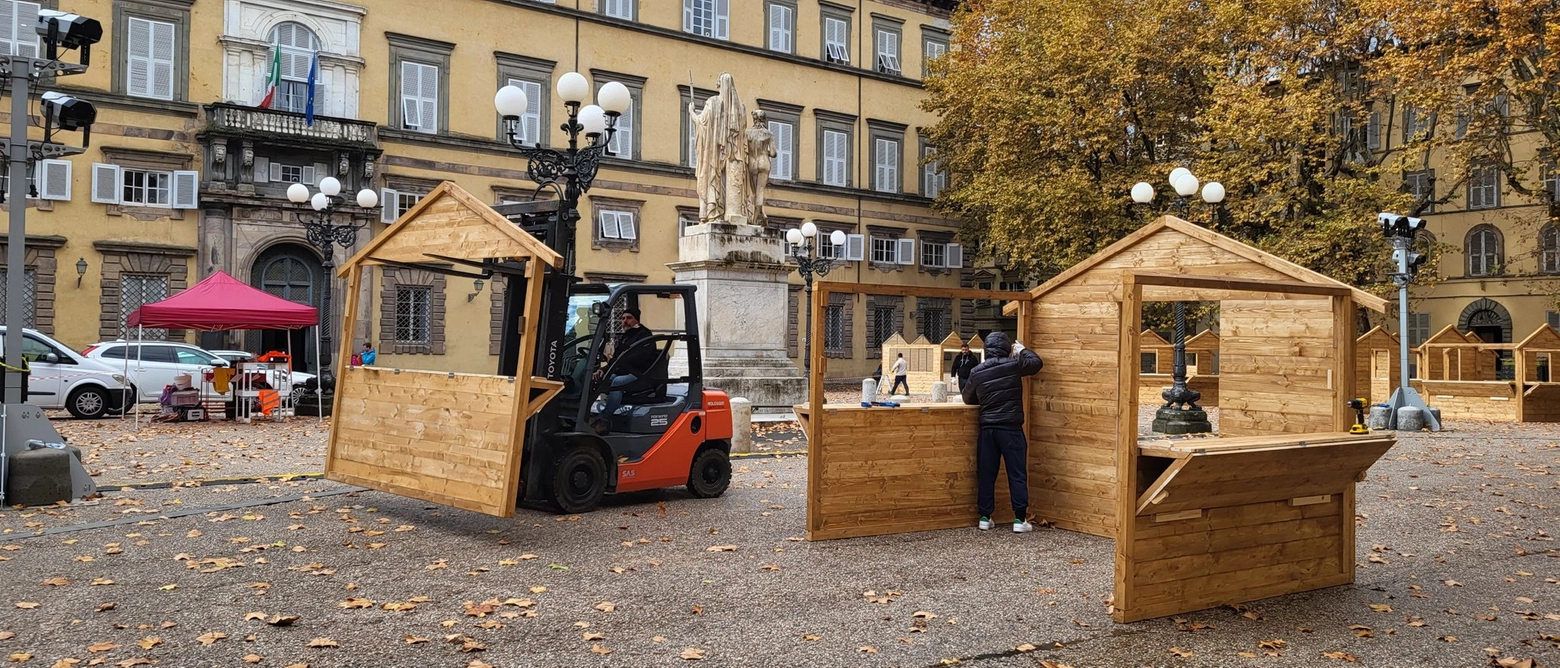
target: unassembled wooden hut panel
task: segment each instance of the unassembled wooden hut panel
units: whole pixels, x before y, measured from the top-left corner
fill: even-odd
[[[1428,404],[1441,410],[1443,421],[1470,420],[1504,422],[1517,422],[1519,406],[1515,394],[1515,383],[1511,381],[1445,381],[1416,379],[1411,383],[1421,394]]]
[[[1223,351],[1219,427],[1221,437],[1279,433],[1309,433],[1335,430],[1335,373],[1339,356],[1334,335],[1332,302],[1328,299],[1271,301],[1222,301],[1220,312]]]
[[[514,457],[519,456],[512,440],[517,383],[502,377],[365,367],[350,368],[338,386],[339,397],[334,422],[335,441],[330,479],[492,515],[511,516],[516,505],[516,491],[509,477]]]
[[[811,541],[974,526],[975,519],[977,408],[955,404],[928,404],[907,408],[863,408],[846,405],[824,406],[829,446],[812,451],[818,476],[810,482],[808,493],[815,512],[808,518],[807,537]],[[1005,519],[1011,513],[1004,473],[997,481],[996,517]]]

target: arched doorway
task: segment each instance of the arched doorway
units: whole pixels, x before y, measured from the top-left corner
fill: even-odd
[[[286,300],[317,307],[319,303],[319,291],[325,283],[321,275],[320,260],[312,250],[297,244],[281,244],[268,249],[256,259],[251,272],[251,285]],[[306,328],[298,330],[263,330],[250,332],[245,336],[250,352],[261,353],[273,350],[289,350],[289,340],[296,371],[311,372],[316,353],[314,332]]]
[[[1459,330],[1474,333],[1485,343],[1512,343],[1512,321],[1508,310],[1502,304],[1490,299],[1482,298],[1469,304],[1460,314],[1458,326]],[[1510,380],[1514,378],[1513,358],[1510,351],[1494,351],[1495,376],[1496,380]]]

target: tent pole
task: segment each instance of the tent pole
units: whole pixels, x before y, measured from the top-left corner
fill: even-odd
[[[137,373],[136,377],[139,379],[139,374],[143,372],[142,355],[144,336],[144,325],[137,325],[136,367]],[[139,420],[139,401],[136,402],[135,420],[137,432],[141,427]]]
[[[130,393],[128,400],[133,403],[133,406],[121,406],[121,413],[119,417],[121,423],[124,416],[132,414],[132,410],[138,410],[139,400],[139,389],[135,387],[135,383],[131,378],[129,371],[129,356],[127,350],[124,356],[124,370],[123,377],[127,380],[126,384],[133,389]],[[126,341],[128,347],[128,340],[121,338]]]
[[[292,403],[291,399],[293,383],[293,349],[291,345],[291,334],[293,330],[286,330],[286,334],[288,363],[286,379],[288,392],[287,399],[288,404]],[[277,415],[278,420],[282,417],[280,408],[278,408]],[[293,408],[295,414],[296,412],[296,405]]]
[[[316,383],[316,411],[318,424],[323,424],[323,385],[324,375],[321,366],[321,345],[322,347],[321,328],[316,324]]]

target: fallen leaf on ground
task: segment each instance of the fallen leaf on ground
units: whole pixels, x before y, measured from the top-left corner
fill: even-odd
[[[255,654],[248,654],[241,659],[246,663],[251,664],[255,664],[259,663],[263,661],[263,657],[259,655]]]
[[[602,655],[610,654],[614,651],[599,644],[593,644],[590,651],[595,654]]]
[[[144,649],[149,650],[158,645],[163,643],[163,641],[160,637],[152,636],[148,636],[138,641],[137,645]]]
[[[594,609],[606,613],[611,613],[615,611],[616,605],[612,602],[602,602],[593,607]]]
[[[196,638],[197,641],[204,645],[210,645],[220,640],[228,637],[227,634],[216,631],[210,631]]]
[[[351,597],[337,604],[339,608],[350,609],[354,609],[369,608],[374,606],[374,601],[365,598],[355,597]]]
[[[245,614],[244,621],[263,620],[267,617],[266,613],[259,611],[254,611]]]
[[[42,581],[41,584],[45,586],[67,586],[72,582],[68,579],[63,577],[52,577]]]
[[[1387,604],[1369,604],[1369,606],[1373,611],[1380,612],[1392,612],[1393,610],[1391,606]]]
[[[1340,651],[1336,651],[1334,652],[1324,652],[1322,656],[1328,658],[1345,661],[1345,662],[1354,663],[1358,661],[1357,657],[1346,652]]]
[[[1174,655],[1181,658],[1189,658],[1195,656],[1195,653],[1191,651],[1181,649],[1176,647],[1171,647],[1169,652]]]
[[[39,608],[41,604],[37,602],[28,602],[24,601],[15,603],[15,607],[28,610]]]
[[[312,639],[307,643],[307,647],[315,648],[338,647],[341,645],[332,639],[325,637],[318,637]]]
[[[706,650],[694,648],[686,648],[681,652],[680,657],[685,660],[701,660],[705,658],[706,654]]]
[[[707,552],[729,552],[734,551],[738,548],[736,545],[715,545],[706,549]]]
[[[4,630],[6,631],[0,631],[0,640],[8,640],[16,637],[16,633],[12,631]]]
[[[1015,647],[1014,649],[1019,652],[1025,652],[1025,653],[1034,651],[1038,648],[1034,645],[1029,643],[1024,643]]]
[[[34,657],[28,653],[12,653],[7,657],[10,661],[19,663],[29,661]]]
[[[116,644],[111,642],[100,642],[92,644],[87,647],[87,651],[93,653],[99,653],[109,651],[120,647]]]
[[[266,620],[266,624],[274,626],[289,626],[298,621],[301,617],[297,616],[289,616],[275,615]]]

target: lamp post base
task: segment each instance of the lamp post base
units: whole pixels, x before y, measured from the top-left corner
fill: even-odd
[[[1152,424],[1152,432],[1174,435],[1208,433],[1212,431],[1212,426],[1205,411],[1201,409],[1184,409],[1167,406],[1159,408]]]
[[[332,408],[334,399],[333,392],[320,395],[309,393],[299,399],[294,408],[294,415],[301,416],[330,417],[332,413]]]

